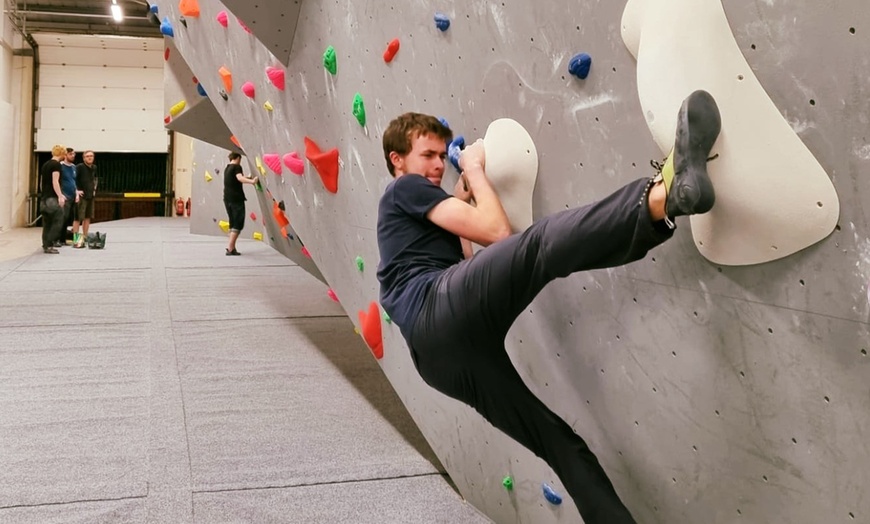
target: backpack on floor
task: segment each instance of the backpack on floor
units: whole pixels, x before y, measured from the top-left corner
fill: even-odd
[[[102,234],[97,232],[92,234],[88,234],[87,240],[87,244],[89,249],[102,249],[105,247],[106,239],[106,234],[104,233]]]

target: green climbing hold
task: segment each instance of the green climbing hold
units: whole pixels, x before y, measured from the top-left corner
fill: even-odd
[[[323,55],[323,64],[326,69],[334,76],[337,72],[337,59],[335,50],[332,45],[328,46]]]
[[[360,272],[364,271],[364,266],[365,266],[363,258],[361,256],[357,256],[355,260],[356,265],[358,269]]]
[[[386,323],[390,324],[392,323],[391,318],[387,312],[385,310],[383,314],[383,319]]]
[[[502,483],[504,487],[507,491],[512,491],[513,489],[513,481],[511,477],[507,476],[503,479]]]
[[[356,93],[353,102],[353,114],[361,126],[365,128],[366,122],[366,113],[364,104],[362,96],[360,93]]]

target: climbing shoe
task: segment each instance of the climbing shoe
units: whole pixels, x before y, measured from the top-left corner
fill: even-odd
[[[716,102],[708,92],[701,90],[694,92],[685,99],[678,114],[675,145],[671,153],[662,165],[653,164],[661,168],[661,175],[667,195],[665,207],[666,214],[672,218],[679,216],[705,213],[711,209],[715,201],[715,192],[707,171],[708,156],[719,134],[721,127],[721,118]]]

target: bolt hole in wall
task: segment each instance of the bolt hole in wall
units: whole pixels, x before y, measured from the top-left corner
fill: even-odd
[[[96,151],[95,156],[98,180],[94,222],[101,222],[138,217],[166,216],[167,207],[165,199],[169,192],[167,188],[168,153],[130,153],[102,152]],[[49,152],[39,152],[36,157],[39,166],[49,160],[51,156]],[[129,197],[131,193],[160,195],[153,197]],[[77,151],[75,163],[82,163],[81,151]]]

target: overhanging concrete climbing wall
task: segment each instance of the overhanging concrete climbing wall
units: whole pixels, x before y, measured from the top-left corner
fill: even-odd
[[[866,409],[870,380],[870,224],[865,208],[870,198],[870,73],[870,14],[862,0],[769,2],[738,0],[725,4],[728,21],[741,52],[773,103],[828,175],[839,195],[839,224],[829,237],[795,254],[766,264],[732,267],[710,263],[697,252],[688,223],[683,221],[675,239],[631,266],[576,275],[546,289],[518,321],[507,340],[509,353],[532,390],[589,441],[638,522],[870,522],[870,500],[865,496],[870,474],[870,417]],[[174,24],[174,42],[257,170],[257,158],[267,176],[260,204],[284,200],[287,217],[352,320],[378,296],[375,225],[378,198],[389,181],[379,143],[384,127],[397,114],[414,109],[445,117],[457,133],[476,139],[496,117],[514,117],[531,132],[541,159],[533,201],[535,218],[599,198],[624,183],[649,173],[648,160],[661,157],[638,99],[637,66],[620,36],[624,2],[568,2],[544,0],[536,3],[462,2],[426,3],[302,2],[286,68],[261,42],[280,40],[276,34],[252,36],[227,12],[225,27],[217,18],[226,8],[217,2],[201,2],[201,15],[180,26],[176,2],[158,1],[160,15]],[[565,493],[545,464],[493,429],[473,411],[427,388],[416,374],[397,328],[382,321],[384,353],[381,366],[465,497],[497,522],[578,522],[571,499],[556,507],[543,500],[543,481]],[[336,192],[329,191],[309,161],[300,176],[289,170],[305,152],[304,136],[312,138],[325,153],[336,147],[340,162]],[[592,73],[582,82],[568,74],[569,59],[581,51],[593,57]],[[357,92],[365,102],[368,123],[363,128],[351,113]],[[337,73],[326,72],[322,60],[328,45],[336,50]],[[391,64],[382,59],[388,42],[397,37],[402,45]],[[233,89],[219,99],[222,67],[233,75]],[[453,22],[445,33],[437,30],[433,18],[438,8]],[[283,10],[286,2],[261,0],[257,9]],[[284,91],[271,81],[269,67],[284,73]],[[647,9],[661,8],[672,0],[646,0]],[[513,492],[501,487],[504,476],[513,477]],[[661,67],[661,76],[680,68]],[[728,155],[728,140],[718,146]]]

